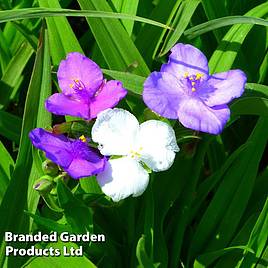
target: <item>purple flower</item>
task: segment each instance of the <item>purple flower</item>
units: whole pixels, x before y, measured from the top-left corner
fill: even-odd
[[[219,134],[230,117],[230,111],[227,105],[230,101],[242,95],[246,81],[246,75],[240,70],[231,70],[226,72],[209,75],[208,63],[206,58],[203,53],[191,45],[177,44],[172,48],[168,63],[162,65],[160,72],[153,72],[146,80],[144,84],[143,99],[147,106],[152,110],[164,117],[171,119],[178,119],[185,127],[213,134]]]
[[[96,117],[98,113],[108,108],[116,106],[121,99],[124,98],[127,92],[122,86],[120,81],[113,80],[106,82],[103,78],[102,72],[99,66],[91,60],[78,52],[68,53],[66,60],[61,61],[57,74],[59,83],[62,93],[56,93],[47,99],[45,105],[47,110],[52,113],[59,115],[68,115],[80,117],[89,120]]]
[[[76,179],[93,175],[100,173],[104,170],[106,161],[107,161],[105,157],[101,156],[97,150],[88,146],[86,138],[83,136],[76,140],[69,139],[63,135],[57,135],[44,130],[40,128],[36,128],[29,133],[30,140],[35,147],[42,150],[46,153],[46,157],[63,168],[70,176]]]

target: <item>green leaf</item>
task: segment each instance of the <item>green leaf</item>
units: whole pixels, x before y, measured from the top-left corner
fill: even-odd
[[[247,35],[252,28],[254,24],[246,25],[248,24],[242,25],[237,24],[233,26],[227,33],[222,40],[219,46],[212,56],[209,62],[210,70],[211,73],[226,71],[230,69],[240,49],[241,45],[244,41]],[[268,13],[268,2],[262,4],[255,7],[245,14],[245,16],[252,17],[262,17]]]
[[[260,118],[247,142],[247,146],[241,157],[234,162],[222,177],[222,181],[196,229],[191,244],[189,252],[190,256],[202,253],[202,250],[209,251],[220,249],[226,247],[234,234],[245,209],[253,188],[259,165],[268,137],[268,122],[266,118]],[[227,225],[230,221],[232,225]]]
[[[25,67],[33,52],[32,48],[29,44],[25,42],[20,48],[11,60],[5,70],[0,82],[1,87],[0,96],[0,109],[3,109],[8,104],[10,100],[14,98],[16,94],[22,78],[22,73]]]
[[[50,43],[50,48],[53,64],[57,66],[61,60],[65,58],[68,53],[76,51],[77,52],[83,53],[82,49],[68,21],[66,17],[60,17],[58,18],[46,18]],[[40,6],[44,9],[48,8],[52,8],[55,10],[61,10],[58,0],[38,0]]]
[[[220,18],[212,20],[209,21],[198,25],[191,28],[185,31],[184,34],[190,39],[194,38],[198,36],[207,32],[212,31],[219,28],[235,24],[250,24],[255,25],[268,26],[268,21],[264,19],[246,16],[228,16],[226,17]]]
[[[164,43],[162,47],[160,52],[160,56],[162,56],[166,54],[176,43],[179,39],[188,25],[197,7],[201,1],[199,0],[189,0],[187,1],[183,1],[179,9],[179,10],[174,19],[174,21],[171,27],[174,28],[174,31],[170,31],[164,41]]]
[[[125,88],[134,93],[137,94],[141,95],[143,90],[143,85],[146,78],[142,76],[137,75],[126,72],[122,72],[111,70],[103,69],[103,73],[113,78],[114,79],[119,80],[124,83],[123,84],[124,88]]]
[[[0,134],[13,141],[18,144],[19,144],[22,122],[21,118],[4,111],[0,111]]]
[[[236,100],[231,106],[231,110],[234,115],[251,115],[268,116],[268,98],[252,97],[246,97]]]
[[[3,233],[8,230],[17,233],[26,232],[27,234],[30,230],[29,227],[30,225],[29,218],[24,215],[22,211],[27,210],[31,212],[35,211],[37,203],[36,201],[39,197],[29,185],[33,185],[32,177],[29,179],[32,163],[31,147],[31,143],[28,137],[29,132],[36,126],[36,123],[38,111],[38,103],[40,96],[40,92],[43,70],[43,63],[48,59],[48,55],[44,54],[44,42],[43,35],[42,32],[39,47],[37,53],[32,75],[27,94],[24,112],[21,138],[19,150],[15,167],[12,177],[0,207],[0,212],[1,218],[5,218],[6,220],[0,222],[0,233],[1,231],[0,239],[1,243],[0,262],[0,266],[4,263],[5,257],[5,243],[3,240]],[[17,259],[10,256],[9,261],[10,265],[19,267],[19,263],[24,259]]]
[[[117,11],[117,12],[126,14],[135,15],[136,15],[137,10],[139,2],[139,0],[112,0],[113,3]],[[129,35],[131,36],[134,24],[134,21],[122,20],[122,22]]]
[[[231,247],[230,247],[218,250],[211,252],[206,253],[198,257],[197,256],[197,260],[194,263],[194,268],[203,268],[207,267],[207,263],[211,263],[217,260],[217,259],[230,252],[237,251],[246,250],[252,253],[255,253],[251,249],[246,246],[233,246]]]
[[[268,238],[268,232],[267,234],[268,226],[268,199],[267,197],[265,204],[259,217],[251,233],[247,246],[253,249],[255,253],[254,255],[250,254],[246,251],[244,252],[244,256],[237,267],[253,267],[257,264],[257,260],[261,257],[262,253],[265,248],[267,244]]]
[[[67,221],[71,227],[73,232],[77,233],[81,233],[92,232],[92,213],[91,209],[86,206],[78,199],[77,199],[64,183],[60,180],[59,179],[57,187],[58,199],[60,205],[64,210],[64,214],[66,218]]]
[[[1,157],[0,166],[0,205],[5,192],[5,191],[8,186],[12,173],[14,169],[14,162],[10,155],[0,140],[0,153]]]
[[[133,70],[134,73],[145,76],[149,74],[150,72],[145,62],[141,56],[138,50],[122,25],[119,20],[110,20],[102,16],[102,18],[91,18],[87,17],[87,20],[98,45],[110,69],[121,71],[124,71],[132,65],[138,66]],[[80,5],[83,10],[102,11],[103,14],[111,12],[111,8],[107,2],[103,0],[96,1],[90,0],[78,0]],[[121,18],[123,17],[117,16]]]
[[[151,65],[152,61],[153,61],[153,57],[156,53],[166,32],[165,30],[148,25],[144,25],[138,35],[135,42],[137,46],[147,63]],[[150,16],[153,20],[160,19],[161,23],[170,24],[173,18],[177,12],[182,0],[172,0],[168,1],[164,0],[160,0],[156,6],[153,10]]]
[[[48,231],[54,231],[58,233],[65,232],[72,233],[72,230],[69,225],[66,225],[60,224],[56,222],[55,221],[48,218],[43,217],[30,213],[26,211],[24,212],[31,217],[37,225],[39,225],[44,228]]]
[[[142,22],[166,29],[170,29],[170,27],[164,24],[148,19],[140,17],[127,14],[119,13],[115,13],[111,12],[111,9],[106,6],[106,8],[99,10],[90,9],[86,10],[74,10],[70,9],[52,8],[24,8],[13,10],[8,10],[0,11],[0,23],[24,19],[36,18],[45,17],[66,16],[81,17],[94,18],[98,18],[125,19]],[[85,6],[90,4],[86,3]],[[84,5],[82,1],[80,2]],[[96,4],[97,6],[100,4]],[[43,0],[46,1],[48,0]]]
[[[155,268],[153,267],[155,267],[152,261],[148,256],[146,252],[145,245],[145,237],[143,234],[142,236],[139,240],[137,244],[136,253],[138,261],[141,267]]]

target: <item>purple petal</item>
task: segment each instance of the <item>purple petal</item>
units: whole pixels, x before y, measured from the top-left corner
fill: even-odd
[[[68,167],[71,163],[73,159],[72,151],[71,146],[71,142],[63,135],[56,135],[46,131],[45,130],[40,128],[36,128],[29,133],[29,137],[33,145],[37,148],[44,151],[46,153],[46,157],[51,160],[55,163],[63,167]]]
[[[66,94],[73,94],[74,90],[72,86],[74,84],[74,80],[78,80],[82,82],[85,86],[86,90],[92,95],[94,94],[97,89],[101,86],[103,80],[103,76],[102,72],[100,68],[96,63],[85,56],[77,52],[73,52],[68,54],[66,60],[62,60],[59,66],[57,74],[60,88]]]
[[[195,75],[199,73],[204,75],[204,79],[206,79],[208,74],[208,63],[206,58],[204,54],[198,49],[191,45],[186,45],[181,43],[177,43],[171,50],[172,53],[170,54],[168,64],[163,64],[161,68],[161,72],[167,72],[174,75],[175,77],[182,78],[186,75]]]
[[[73,160],[69,167],[64,170],[73,178],[76,179],[90,176],[95,175],[103,171],[105,166],[106,160],[107,159],[103,158],[101,160],[94,163],[88,161],[83,159],[81,159],[77,158]]]
[[[82,177],[86,177],[98,174],[104,170],[107,159],[101,155],[100,155],[99,151],[93,148],[88,146],[88,144],[79,140],[75,140],[72,144],[72,146],[74,153],[74,158],[72,162],[68,168],[66,170],[73,178],[77,179]]]
[[[86,119],[90,119],[89,114],[89,104],[85,103],[83,100],[75,99],[70,96],[65,96],[64,94],[60,93],[56,93],[51,96],[46,100],[45,105],[46,109],[50,112],[57,115],[67,115],[80,117]]]
[[[153,72],[146,80],[144,84],[143,99],[146,105],[152,110],[162,116],[171,119],[178,119],[177,111],[181,100],[185,98],[185,94],[181,84],[179,80],[171,74],[164,72]]]
[[[30,132],[29,136],[34,146],[46,153],[46,157],[63,168],[70,176],[74,178],[78,178],[85,177],[97,174],[103,171],[105,167],[107,160],[104,156],[100,155],[99,151],[95,149],[88,146],[88,144],[79,140],[72,140],[67,138],[63,135],[56,135],[52,133],[46,131],[40,128],[36,128]]]
[[[218,105],[226,104],[235,98],[239,97],[243,94],[245,85],[247,78],[244,72],[240,70],[229,70],[231,71],[215,74],[210,77],[205,88],[200,90],[206,92],[208,88],[212,88],[215,90],[212,90],[206,94],[206,98],[203,98],[204,102],[210,107]]]
[[[230,112],[229,108],[225,105],[218,106],[211,108],[205,105],[202,101],[197,98],[186,98],[181,104],[178,110],[178,117],[183,126],[195,130],[209,133],[214,134],[218,134],[222,131],[230,116]]]
[[[122,87],[122,83],[118,81],[114,80],[111,80],[104,84],[96,94],[95,98],[93,98],[91,103],[90,104],[90,118],[96,118],[99,112],[100,112],[109,108],[113,108],[114,107],[118,104],[120,100],[126,96],[127,92],[127,90]]]

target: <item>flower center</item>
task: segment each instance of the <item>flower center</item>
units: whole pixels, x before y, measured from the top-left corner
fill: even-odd
[[[136,150],[131,150],[129,156],[130,154],[130,157],[134,159],[138,159],[141,158],[142,154],[141,156],[141,152],[143,149],[144,148],[140,147]]]
[[[71,89],[73,89],[77,91],[81,91],[81,90],[85,89],[85,85],[81,80],[77,79],[73,79],[73,83],[72,83],[69,85]]]
[[[201,81],[201,79],[204,75],[200,73],[197,73],[193,75],[189,75],[188,71],[187,73],[186,71],[184,74],[184,77],[187,81],[188,85],[190,85],[192,93],[193,92],[195,92]]]

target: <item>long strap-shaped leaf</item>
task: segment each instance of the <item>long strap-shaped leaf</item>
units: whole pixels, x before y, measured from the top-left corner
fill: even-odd
[[[64,16],[82,17],[105,18],[121,19],[137,21],[168,29],[170,29],[170,27],[164,24],[160,23],[156,21],[141,17],[127,14],[119,13],[114,13],[110,8],[106,11],[102,11],[106,9],[94,10],[95,9],[84,10],[74,10],[70,9],[52,8],[24,8],[20,9],[8,10],[0,11],[0,23],[17,20],[33,18],[47,17]],[[85,1],[86,5],[90,4],[89,2]]]
[[[111,69],[122,71],[126,70],[130,65],[136,65],[137,67],[134,72],[141,75],[148,75],[150,71],[135,45],[122,25],[119,20],[109,20],[103,17],[101,18],[87,18],[88,23],[102,53],[108,65]],[[79,3],[82,9],[86,10],[97,11],[106,11],[103,13],[108,14],[111,10],[109,4],[103,0],[93,1],[95,0],[78,0]]]
[[[211,73],[218,72],[226,71],[230,69],[240,49],[241,45],[245,39],[247,35],[252,28],[253,24],[248,25],[247,23],[242,25],[238,24],[239,25],[235,25],[230,29],[222,40],[217,50],[213,54],[209,62],[210,69]],[[262,17],[268,13],[268,1],[254,8],[245,14],[247,16]]]
[[[0,218],[5,220],[0,220],[0,242],[1,246],[0,253],[0,267],[4,263],[5,257],[5,247],[6,243],[3,239],[4,231],[11,231],[17,233],[29,232],[29,224],[30,224],[28,216],[25,216],[23,212],[25,209],[33,213],[37,202],[31,202],[32,208],[27,201],[32,198],[37,199],[38,195],[34,196],[33,189],[28,189],[28,184],[32,185],[33,181],[30,181],[29,177],[32,164],[31,143],[28,136],[30,130],[36,126],[37,116],[39,109],[35,102],[39,101],[40,97],[44,93],[40,93],[40,88],[43,90],[48,88],[42,86],[42,82],[46,81],[49,77],[50,69],[48,62],[49,62],[49,56],[46,43],[46,49],[44,49],[44,39],[42,34],[38,50],[27,95],[23,119],[23,124],[18,155],[13,174],[11,180],[1,204],[0,209]],[[23,260],[22,259],[14,258],[9,259],[8,263],[10,267],[20,267],[19,262]],[[31,177],[32,180],[37,178]],[[48,68],[45,72],[44,68]],[[18,246],[21,247],[22,243]]]
[[[212,20],[209,21],[198,25],[187,30],[186,30],[184,34],[189,38],[194,38],[200,35],[213,30],[223,27],[235,24],[250,24],[257,25],[268,26],[268,21],[264,19],[246,16],[227,16],[229,17],[224,17]]]

